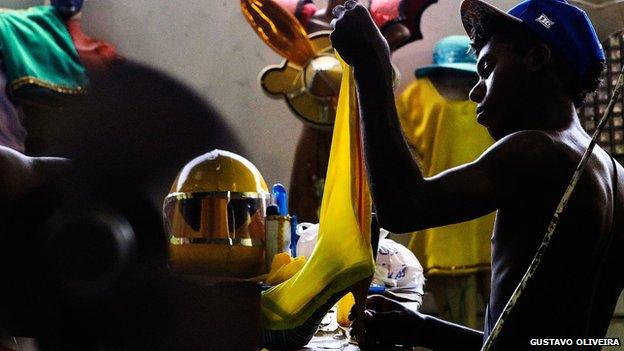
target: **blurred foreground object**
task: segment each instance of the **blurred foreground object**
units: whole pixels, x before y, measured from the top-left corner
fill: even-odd
[[[56,155],[71,159],[71,168],[65,172],[58,172],[45,183],[0,204],[0,277],[7,283],[0,291],[0,329],[4,334],[36,338],[41,351],[198,350],[256,350],[258,342],[260,292],[257,284],[241,281],[176,275],[167,268],[169,243],[162,224],[162,202],[176,174],[189,159],[207,150],[222,148],[243,153],[236,137],[209,103],[167,75],[129,60],[92,81],[90,93],[65,101],[62,110],[41,108],[29,105],[27,110],[28,148],[33,155]],[[13,167],[1,167],[0,174],[15,174]]]

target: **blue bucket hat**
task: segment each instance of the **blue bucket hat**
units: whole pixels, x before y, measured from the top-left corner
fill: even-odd
[[[420,78],[425,77],[436,71],[446,70],[476,73],[476,63],[477,59],[470,49],[470,37],[462,35],[455,35],[443,38],[435,44],[433,52],[433,64],[421,67],[415,70],[415,77]]]
[[[506,13],[480,0],[463,0],[461,6],[461,17],[464,28],[469,36],[475,36],[475,28],[487,24],[486,18],[490,16],[496,16],[509,22],[522,23],[548,45],[558,52],[569,63],[571,67],[579,76],[583,76],[594,64],[600,61],[605,61],[605,55],[592,23],[584,11],[575,6],[571,5],[565,0],[526,0],[515,6]]]

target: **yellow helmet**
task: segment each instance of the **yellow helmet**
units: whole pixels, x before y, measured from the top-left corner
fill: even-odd
[[[214,150],[192,160],[182,168],[175,180],[168,195],[165,199],[163,209],[165,227],[170,237],[171,266],[174,271],[185,274],[196,274],[248,278],[263,273],[265,232],[264,221],[266,207],[272,198],[263,177],[254,165],[246,159],[236,154],[221,150]]]

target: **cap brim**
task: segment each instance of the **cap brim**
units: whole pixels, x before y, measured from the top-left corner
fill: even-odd
[[[523,22],[519,18],[512,16],[501,10],[480,0],[463,0],[460,9],[462,24],[468,36],[474,41],[474,37],[476,32],[475,28],[478,26],[485,26],[489,23],[491,23],[491,17],[496,17],[502,20],[514,23],[519,23]],[[484,28],[478,28],[481,30]]]
[[[425,77],[435,72],[444,71],[457,71],[471,73],[476,73],[477,71],[476,64],[470,63],[445,63],[443,64],[434,64],[421,67],[417,68],[414,73],[417,78]]]

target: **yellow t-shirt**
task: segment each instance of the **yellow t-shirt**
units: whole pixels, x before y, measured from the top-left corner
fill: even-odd
[[[397,99],[397,110],[405,137],[417,157],[423,176],[430,177],[448,169],[473,161],[494,142],[485,129],[476,122],[476,106],[474,102],[448,100],[441,96],[429,79],[424,78],[413,81]],[[465,274],[489,269],[491,260],[490,241],[495,213],[477,219],[461,223],[419,231],[413,234],[409,246],[423,265],[426,274]]]

